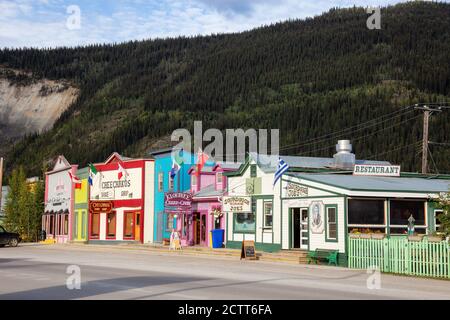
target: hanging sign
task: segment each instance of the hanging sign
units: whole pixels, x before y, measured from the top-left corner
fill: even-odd
[[[355,165],[354,168],[353,175],[374,176],[391,176],[398,177],[400,176],[401,168],[399,165]]]
[[[226,196],[228,197],[223,197],[223,201],[222,203],[224,212],[252,212],[251,207],[251,197],[231,196]]]
[[[89,204],[90,212],[93,213],[110,213],[113,209],[113,203],[110,201],[90,201]]]
[[[322,201],[315,201],[311,203],[310,207],[310,211],[311,215],[310,218],[310,222],[311,232],[315,234],[322,234],[324,231],[324,206]]]
[[[245,239],[242,243],[241,252],[241,257],[240,259],[252,260],[256,260],[256,256],[255,245],[254,241],[245,241]]]
[[[164,195],[164,206],[167,207],[175,207],[185,209],[190,209],[192,205],[192,194],[190,193],[176,192],[166,192]]]

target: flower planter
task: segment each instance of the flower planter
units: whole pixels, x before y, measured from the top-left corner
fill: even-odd
[[[351,238],[360,238],[360,234],[358,233],[350,233],[349,236]]]
[[[420,236],[408,236],[408,240],[411,241],[422,241],[422,238],[424,237]]]
[[[371,234],[371,238],[373,239],[377,239],[380,240],[384,239],[386,235],[381,233],[379,234]]]
[[[365,239],[370,239],[371,238],[371,234],[362,234],[361,233],[360,238]]]
[[[429,242],[440,242],[444,240],[444,238],[440,236],[428,236],[427,239]]]

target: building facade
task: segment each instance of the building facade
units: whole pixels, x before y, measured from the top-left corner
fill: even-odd
[[[123,157],[114,152],[104,163],[98,163],[94,165],[97,171],[94,177],[89,196],[89,217],[88,234],[90,243],[119,242],[130,242],[149,243],[153,240],[154,194],[154,161],[150,159],[132,159]]]
[[[171,192],[185,192],[190,190],[191,178],[188,172],[195,160],[195,156],[185,151],[169,148],[150,152],[150,156],[154,159],[155,172],[154,173],[154,208],[153,231],[153,242],[160,243],[165,239],[169,239],[172,231],[177,225],[177,218],[175,213],[165,210],[165,194]],[[180,158],[183,160],[177,173],[173,180],[170,176],[170,172],[173,166],[172,151],[179,152]]]
[[[72,240],[76,242],[88,242],[88,228],[89,206],[89,197],[90,187],[88,182],[89,172],[89,168],[85,167],[87,168],[78,169],[76,175],[81,181],[81,188],[75,188],[74,193],[75,198],[74,199],[73,230],[72,231],[73,236]]]
[[[42,228],[46,233],[47,239],[52,239],[58,243],[67,243],[72,237],[72,227],[74,204],[74,187],[71,179],[70,174],[75,175],[77,170],[77,165],[71,165],[64,156],[60,155],[57,159],[55,164],[52,170],[45,173],[45,198],[44,196],[45,210],[42,219]]]

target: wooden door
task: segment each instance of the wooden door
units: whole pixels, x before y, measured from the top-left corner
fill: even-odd
[[[136,241],[140,241],[141,239],[141,231],[140,227],[141,223],[141,213],[139,212],[136,213],[135,234],[135,239]]]

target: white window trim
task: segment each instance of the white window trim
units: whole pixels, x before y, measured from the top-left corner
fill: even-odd
[[[338,231],[337,228],[338,223],[337,220],[338,219],[337,214],[337,207],[332,206],[326,208],[327,212],[326,213],[327,233],[327,239],[330,240],[336,240],[338,239],[337,236]],[[329,220],[329,211],[330,209],[334,209],[335,211],[335,219],[334,223],[330,223]],[[334,224],[336,227],[336,237],[331,237],[330,234],[330,224]]]
[[[263,201],[263,228],[266,229],[272,229],[273,227],[273,201]],[[271,204],[271,214],[270,214],[272,217],[272,226],[270,226],[266,225],[266,215],[269,215],[267,214],[266,213],[266,204]]]

